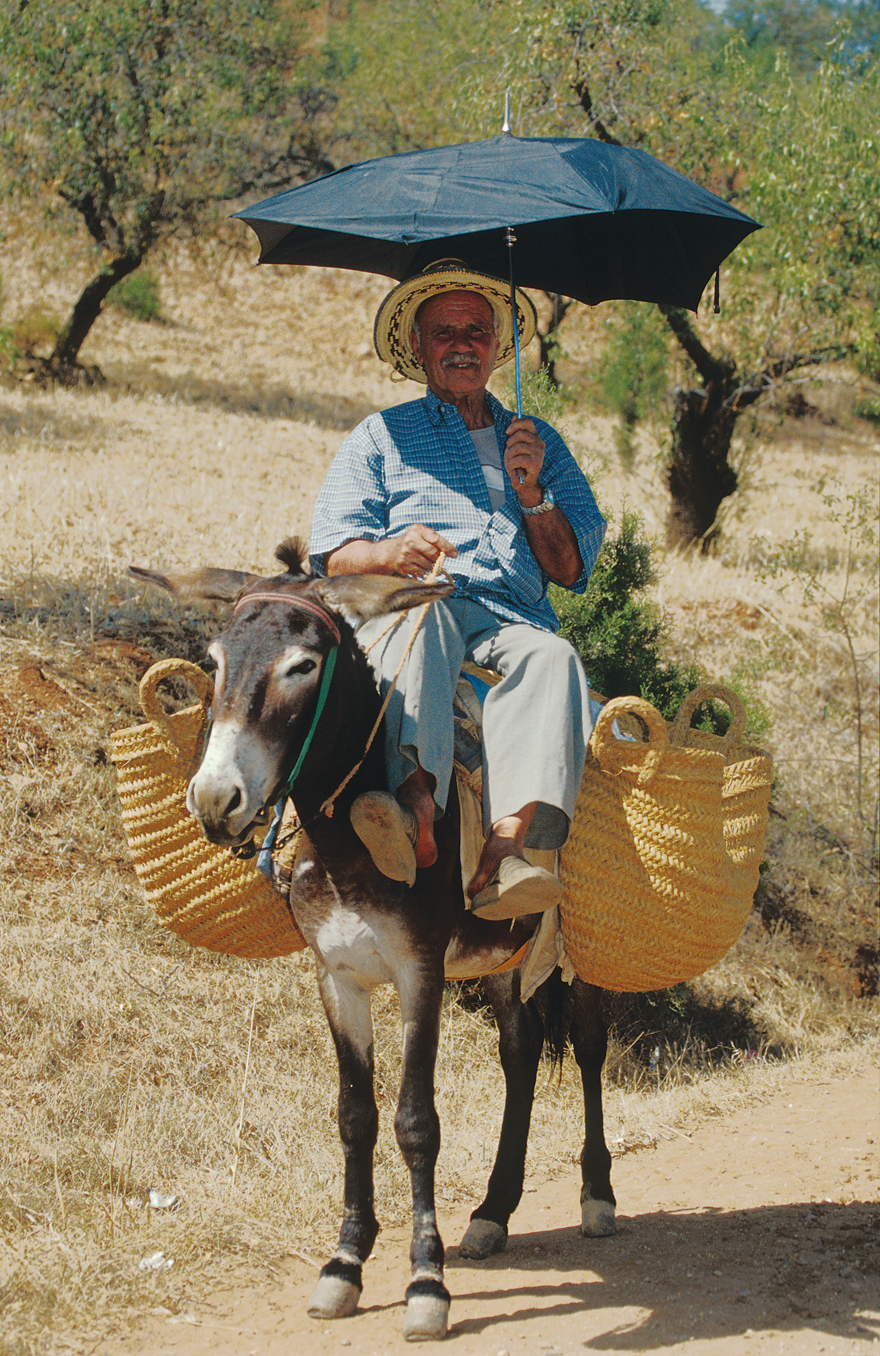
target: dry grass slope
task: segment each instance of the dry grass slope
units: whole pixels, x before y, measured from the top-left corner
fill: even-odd
[[[125,852],[106,747],[111,730],[137,721],[136,680],[153,659],[175,653],[199,659],[217,619],[142,596],[125,581],[125,566],[215,563],[268,570],[277,540],[308,528],[316,490],[340,437],[365,411],[412,395],[411,387],[389,386],[370,353],[371,319],[383,282],[332,273],[254,271],[233,256],[216,257],[210,270],[174,259],[162,271],[162,323],[144,325],[109,311],[84,355],[108,378],[100,388],[46,391],[10,383],[0,388],[0,991],[3,1137],[0,1143],[0,1348],[13,1354],[86,1349],[100,1336],[154,1305],[175,1311],[235,1269],[263,1266],[286,1250],[320,1256],[335,1233],[340,1186],[332,1051],[307,955],[260,965],[193,952],[159,928],[143,901]],[[838,1071],[860,1057],[876,1018],[876,902],[870,867],[877,786],[877,561],[864,555],[846,579],[840,536],[810,487],[823,474],[850,486],[876,485],[877,445],[869,428],[848,416],[846,389],[819,382],[810,399],[836,403],[835,422],[771,426],[742,453],[747,485],[729,512],[722,552],[710,560],[659,557],[658,597],[670,620],[673,648],[718,680],[735,674],[767,707],[779,775],[769,873],[744,936],[725,961],[685,993],[612,1001],[617,1033],[608,1068],[608,1127],[616,1152],[772,1087],[778,1057],[828,1058]],[[501,1107],[492,1031],[480,1013],[449,993],[437,1085],[445,1140],[439,1171],[440,1203],[475,1199],[488,1173]],[[636,507],[653,533],[662,526],[654,444],[645,436],[631,469],[617,463],[610,421],[571,415],[571,436],[610,511]],[[398,1080],[396,1002],[389,993],[378,1000],[376,1041],[382,1133],[376,1166],[383,1221],[407,1216],[408,1186],[390,1127]],[[539,1090],[529,1171],[550,1173],[576,1160],[582,1127],[577,1078],[571,1065]],[[803,525],[830,594],[849,588],[848,640],[822,605],[805,601],[792,576],[761,582],[753,536],[779,541]],[[62,314],[76,288],[76,262],[23,247],[3,259],[4,324],[39,293],[44,309]],[[570,338],[572,381],[586,369],[594,340],[587,317]],[[856,702],[862,710],[862,816],[857,813]],[[144,1204],[150,1188],[179,1198],[169,1209]],[[161,1253],[171,1265],[142,1270],[141,1260]]]

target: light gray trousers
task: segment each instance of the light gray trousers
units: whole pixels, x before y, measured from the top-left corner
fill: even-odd
[[[436,781],[434,796],[438,816],[445,808],[453,764],[453,697],[465,658],[501,674],[501,681],[488,692],[483,705],[483,799],[485,828],[534,801],[539,805],[526,839],[528,847],[557,848],[566,840],[578,796],[591,724],[588,683],[576,651],[565,639],[527,624],[506,622],[476,602],[454,597],[431,604],[392,695],[386,715],[386,761],[390,790],[395,791],[419,763]],[[373,645],[368,655],[384,695],[388,688],[422,609],[413,608],[393,631]],[[387,616],[363,625],[357,639],[364,650],[389,624]]]

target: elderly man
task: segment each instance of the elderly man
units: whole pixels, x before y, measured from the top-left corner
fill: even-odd
[[[587,682],[573,647],[555,635],[556,619],[546,595],[549,580],[583,592],[602,542],[605,525],[586,480],[557,432],[540,420],[515,418],[486,389],[489,375],[512,355],[514,318],[506,283],[468,269],[458,260],[444,260],[392,290],[379,309],[375,330],[376,352],[401,374],[427,384],[425,398],[369,416],[344,440],[316,504],[310,553],[314,571],[327,574],[370,573],[422,576],[444,555],[457,592],[430,608],[401,673],[386,716],[386,759],[391,793],[360,796],[352,808],[351,821],[383,874],[410,882],[436,859],[433,822],[445,809],[452,768],[453,730],[452,701],[463,659],[494,669],[502,676],[484,701],[483,733],[485,845],[467,891],[475,912],[496,919],[553,908],[561,895],[556,877],[525,862],[524,847],[558,848],[566,839],[578,792],[590,726]],[[387,622],[368,623],[358,635],[386,691],[412,634],[413,613],[379,641]],[[516,318],[524,344],[535,332],[535,311],[525,294],[516,292]]]

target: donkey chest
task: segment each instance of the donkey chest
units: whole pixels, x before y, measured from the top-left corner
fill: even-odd
[[[362,872],[343,872],[331,877],[315,852],[301,853],[295,869],[290,901],[300,929],[321,963],[335,975],[366,990],[393,981],[412,956],[406,931],[364,882]]]

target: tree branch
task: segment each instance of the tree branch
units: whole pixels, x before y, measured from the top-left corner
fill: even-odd
[[[578,79],[573,83],[573,88],[582,109],[591,125],[595,129],[598,139],[607,144],[618,146],[623,145],[605,126],[598,114],[595,112],[592,97],[586,80]]]
[[[662,304],[657,307],[670,327],[677,341],[693,364],[705,384],[722,382],[731,378],[736,370],[736,366],[732,361],[717,358],[706,349],[693,327],[685,312],[681,309]]]
[[[857,352],[855,344],[839,344],[820,350],[789,354],[771,361],[742,384],[731,396],[731,404],[736,408],[744,408],[754,403],[777,383],[783,380],[790,372],[804,367],[820,365],[826,362],[843,361]]]

